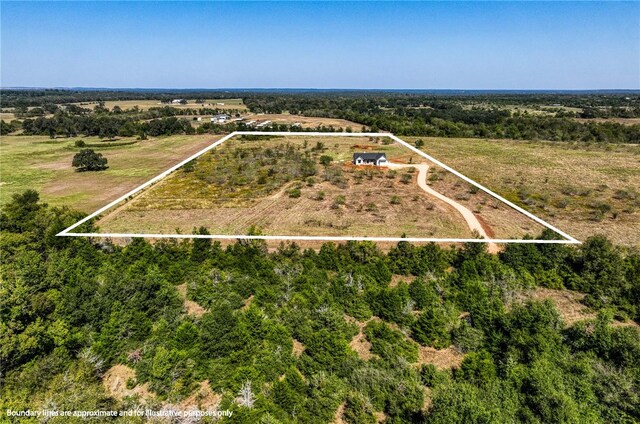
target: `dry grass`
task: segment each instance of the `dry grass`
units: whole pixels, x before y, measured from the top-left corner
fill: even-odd
[[[362,145],[369,144],[377,151],[385,151],[390,159],[406,154],[406,149],[398,144],[384,144],[379,140],[364,138],[328,137],[309,139],[309,147],[319,142],[324,143],[326,150],[321,153],[331,155],[336,161],[332,169],[343,173],[345,184],[340,186],[322,180],[323,168],[318,164],[319,175],[315,177],[317,181],[312,187],[302,184],[300,198],[290,198],[286,192],[290,185],[285,185],[275,192],[262,193],[253,186],[237,188],[233,198],[229,198],[229,186],[216,186],[215,182],[207,185],[193,176],[199,171],[188,173],[178,171],[102,218],[98,224],[104,232],[119,232],[168,233],[178,231],[188,234],[195,227],[205,226],[213,234],[245,234],[251,226],[259,227],[265,235],[361,236],[458,237],[471,237],[470,231],[461,216],[450,206],[425,193],[415,183],[415,174],[411,183],[400,182],[400,171],[394,176],[385,170],[364,169],[350,165],[352,152],[362,150]],[[204,156],[195,164],[215,162],[217,155],[224,155],[238,146],[250,147],[258,144],[264,148],[285,142],[303,144],[306,137],[284,137],[270,140],[228,142],[219,149]],[[344,204],[335,205],[340,195],[344,197]],[[399,203],[390,201],[395,196],[399,197]]]
[[[315,128],[319,126],[331,126],[335,128],[342,128],[345,130],[350,127],[355,132],[362,131],[362,129],[368,130],[368,127],[362,125],[351,121],[340,119],[320,117],[311,117],[298,115],[284,114],[257,114],[245,116],[247,121],[255,120],[259,122],[267,121],[268,120],[278,124],[290,124],[299,123],[302,128]]]
[[[583,123],[595,122],[600,123],[616,123],[624,125],[640,125],[640,118],[593,118],[589,119],[585,118],[574,118],[575,121]]]
[[[587,320],[591,320],[596,318],[597,314],[582,303],[585,294],[578,292],[564,289],[562,290],[551,289],[542,287],[538,287],[533,290],[526,291],[521,293],[517,296],[516,301],[533,300],[551,300],[554,304],[566,326],[571,326],[577,322]],[[612,322],[614,326],[624,326],[626,325],[638,327],[638,324],[630,320],[626,322],[616,321]]]
[[[9,122],[16,119],[15,115],[14,113],[6,112],[0,112],[0,120],[7,122]]]
[[[293,339],[293,342],[292,353],[294,356],[299,358],[301,356],[305,349],[305,347],[302,343],[295,339]]]
[[[630,245],[640,245],[640,232],[636,229],[640,218],[640,146],[619,145],[606,147],[578,145],[566,143],[532,142],[498,140],[431,138],[421,137],[425,142],[423,150],[450,166],[544,219],[553,225],[580,239],[596,234],[604,234],[616,243]],[[407,141],[414,142],[417,138],[407,136]],[[484,207],[483,212],[490,208]]]
[[[416,365],[432,364],[439,369],[445,369],[458,368],[464,359],[464,354],[460,353],[455,348],[451,347],[443,349],[436,349],[432,347],[419,346],[419,357]]]
[[[130,109],[137,106],[140,110],[147,110],[151,108],[168,106],[180,109],[198,109],[203,108],[222,109],[247,110],[241,99],[208,99],[201,103],[195,103],[195,99],[187,99],[188,103],[184,105],[180,104],[172,104],[162,103],[158,100],[126,100],[106,101],[104,106],[111,111],[115,105],[119,106],[123,109]],[[97,106],[97,102],[86,102],[84,103],[74,103],[83,108],[93,109]],[[217,103],[224,103],[224,105],[220,105]]]
[[[112,397],[120,401],[127,397],[139,396],[140,399],[145,401],[153,399],[157,396],[149,390],[147,382],[142,385],[137,385],[131,389],[127,389],[126,385],[128,380],[135,380],[136,376],[135,370],[125,365],[120,364],[116,364],[107,371],[102,378],[102,383],[107,393]]]
[[[545,227],[493,197],[462,180],[453,174],[439,167],[435,166],[430,168],[428,183],[432,188],[463,205],[473,212],[480,222],[489,237],[503,239],[520,239],[526,235],[537,236],[543,231]]]
[[[198,389],[188,397],[181,401],[179,405],[181,409],[197,409],[205,411],[217,409],[222,399],[222,395],[214,393],[210,385],[209,380],[206,380],[199,383]]]
[[[207,310],[195,302],[187,299],[187,282],[176,287],[177,290],[180,296],[183,300],[183,304],[186,311],[187,315],[191,315],[198,318],[205,314]]]

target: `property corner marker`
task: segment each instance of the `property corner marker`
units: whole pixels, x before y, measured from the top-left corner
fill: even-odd
[[[338,133],[320,132],[281,132],[259,131],[237,131],[227,135],[127,193],[63,230],[56,236],[73,237],[132,238],[164,238],[187,239],[203,238],[216,239],[250,239],[296,241],[361,241],[394,242],[405,241],[409,242],[474,243],[523,243],[546,244],[580,244],[581,242],[538,217],[511,202],[438,160],[415,147],[391,133],[374,133],[364,132],[352,133],[342,132]],[[131,198],[141,191],[153,185],[184,165],[232,138],[241,135],[309,136],[374,137],[387,137],[397,142],[413,152],[448,171],[545,227],[564,237],[564,239],[552,240],[519,239],[459,238],[416,238],[398,237],[304,236],[251,235],[215,235],[181,234],[107,233],[85,233],[71,232],[77,227],[101,214],[122,202]]]

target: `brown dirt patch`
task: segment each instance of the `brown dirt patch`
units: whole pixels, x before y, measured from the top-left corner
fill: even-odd
[[[244,303],[241,309],[242,311],[247,310],[251,305],[254,298],[254,295],[250,295],[247,299],[245,299],[243,303]]]
[[[439,369],[450,369],[459,367],[464,358],[464,354],[460,353],[455,348],[451,347],[443,349],[436,349],[432,347],[419,346],[419,356],[417,364],[415,365],[432,364]]]
[[[555,305],[566,326],[571,326],[577,322],[587,320],[591,320],[596,318],[597,314],[581,302],[586,295],[579,292],[568,290],[559,290],[539,287],[533,290],[521,293],[515,298],[520,301],[529,299],[538,300],[551,300]],[[640,327],[637,323],[631,320],[624,322],[615,320],[612,324],[614,326],[629,326]]]
[[[531,299],[540,301],[549,299],[554,303],[565,324],[570,326],[579,321],[596,318],[596,314],[583,304],[581,302],[585,295],[581,293],[569,290],[558,290],[539,287],[535,289],[519,294],[516,299],[523,300]]]
[[[199,318],[207,312],[207,310],[195,302],[187,299],[186,297],[187,293],[187,282],[175,287],[183,300],[183,304],[186,311],[188,315],[191,315]]]
[[[344,401],[338,408],[333,419],[332,424],[346,424],[346,422],[343,418],[344,412],[346,408],[346,401]]]
[[[127,389],[126,385],[128,380],[131,379],[135,380],[136,376],[135,370],[122,364],[117,364],[112,367],[106,372],[102,378],[102,383],[108,394],[112,397],[118,400],[122,400],[126,397],[138,396],[144,401],[155,398],[155,394],[149,390],[148,383],[137,385],[132,389]]]
[[[305,348],[305,347],[302,343],[295,339],[293,339],[293,343],[292,354],[296,357],[300,357],[303,352],[304,352]]]
[[[409,284],[413,281],[413,278],[408,276],[394,274],[389,285],[391,288],[395,287],[401,282],[403,282],[408,285]]]
[[[355,351],[362,360],[368,361],[377,356],[371,353],[372,344],[368,341],[364,333],[360,332],[351,340],[349,345],[351,349]]]
[[[201,382],[199,388],[187,398],[180,402],[180,407],[184,409],[196,408],[200,410],[213,410],[217,408],[222,398],[222,395],[216,393],[211,389],[209,381],[206,380]]]

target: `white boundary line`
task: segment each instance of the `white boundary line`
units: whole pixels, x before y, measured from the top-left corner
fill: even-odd
[[[397,242],[401,241],[416,242],[433,242],[456,243],[476,242],[481,243],[519,243],[558,244],[580,244],[578,240],[560,230],[533,214],[523,209],[476,182],[394,135],[390,133],[375,133],[361,132],[357,133],[315,132],[279,132],[257,131],[235,131],[222,138],[113,201],[60,232],[56,236],[84,237],[141,238],[165,238],[188,239],[202,238],[217,239],[250,239],[273,240],[356,241],[366,241]],[[81,225],[167,176],[172,172],[237,135],[311,136],[388,137],[408,148],[415,153],[445,169],[549,229],[563,236],[566,240],[501,239],[469,239],[447,238],[412,238],[390,237],[363,237],[301,236],[231,235],[162,234],[96,233],[76,233],[71,231]]]

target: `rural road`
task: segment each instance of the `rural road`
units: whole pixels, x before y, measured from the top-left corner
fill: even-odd
[[[418,169],[417,183],[420,188],[429,194],[441,200],[456,209],[463,217],[472,231],[477,231],[479,235],[489,240],[489,237],[478,219],[471,210],[452,199],[432,189],[427,183],[427,177],[429,166],[428,164],[400,164],[389,162],[388,165],[389,169],[414,168]],[[488,243],[488,251],[491,253],[496,253],[500,250],[496,243]]]

